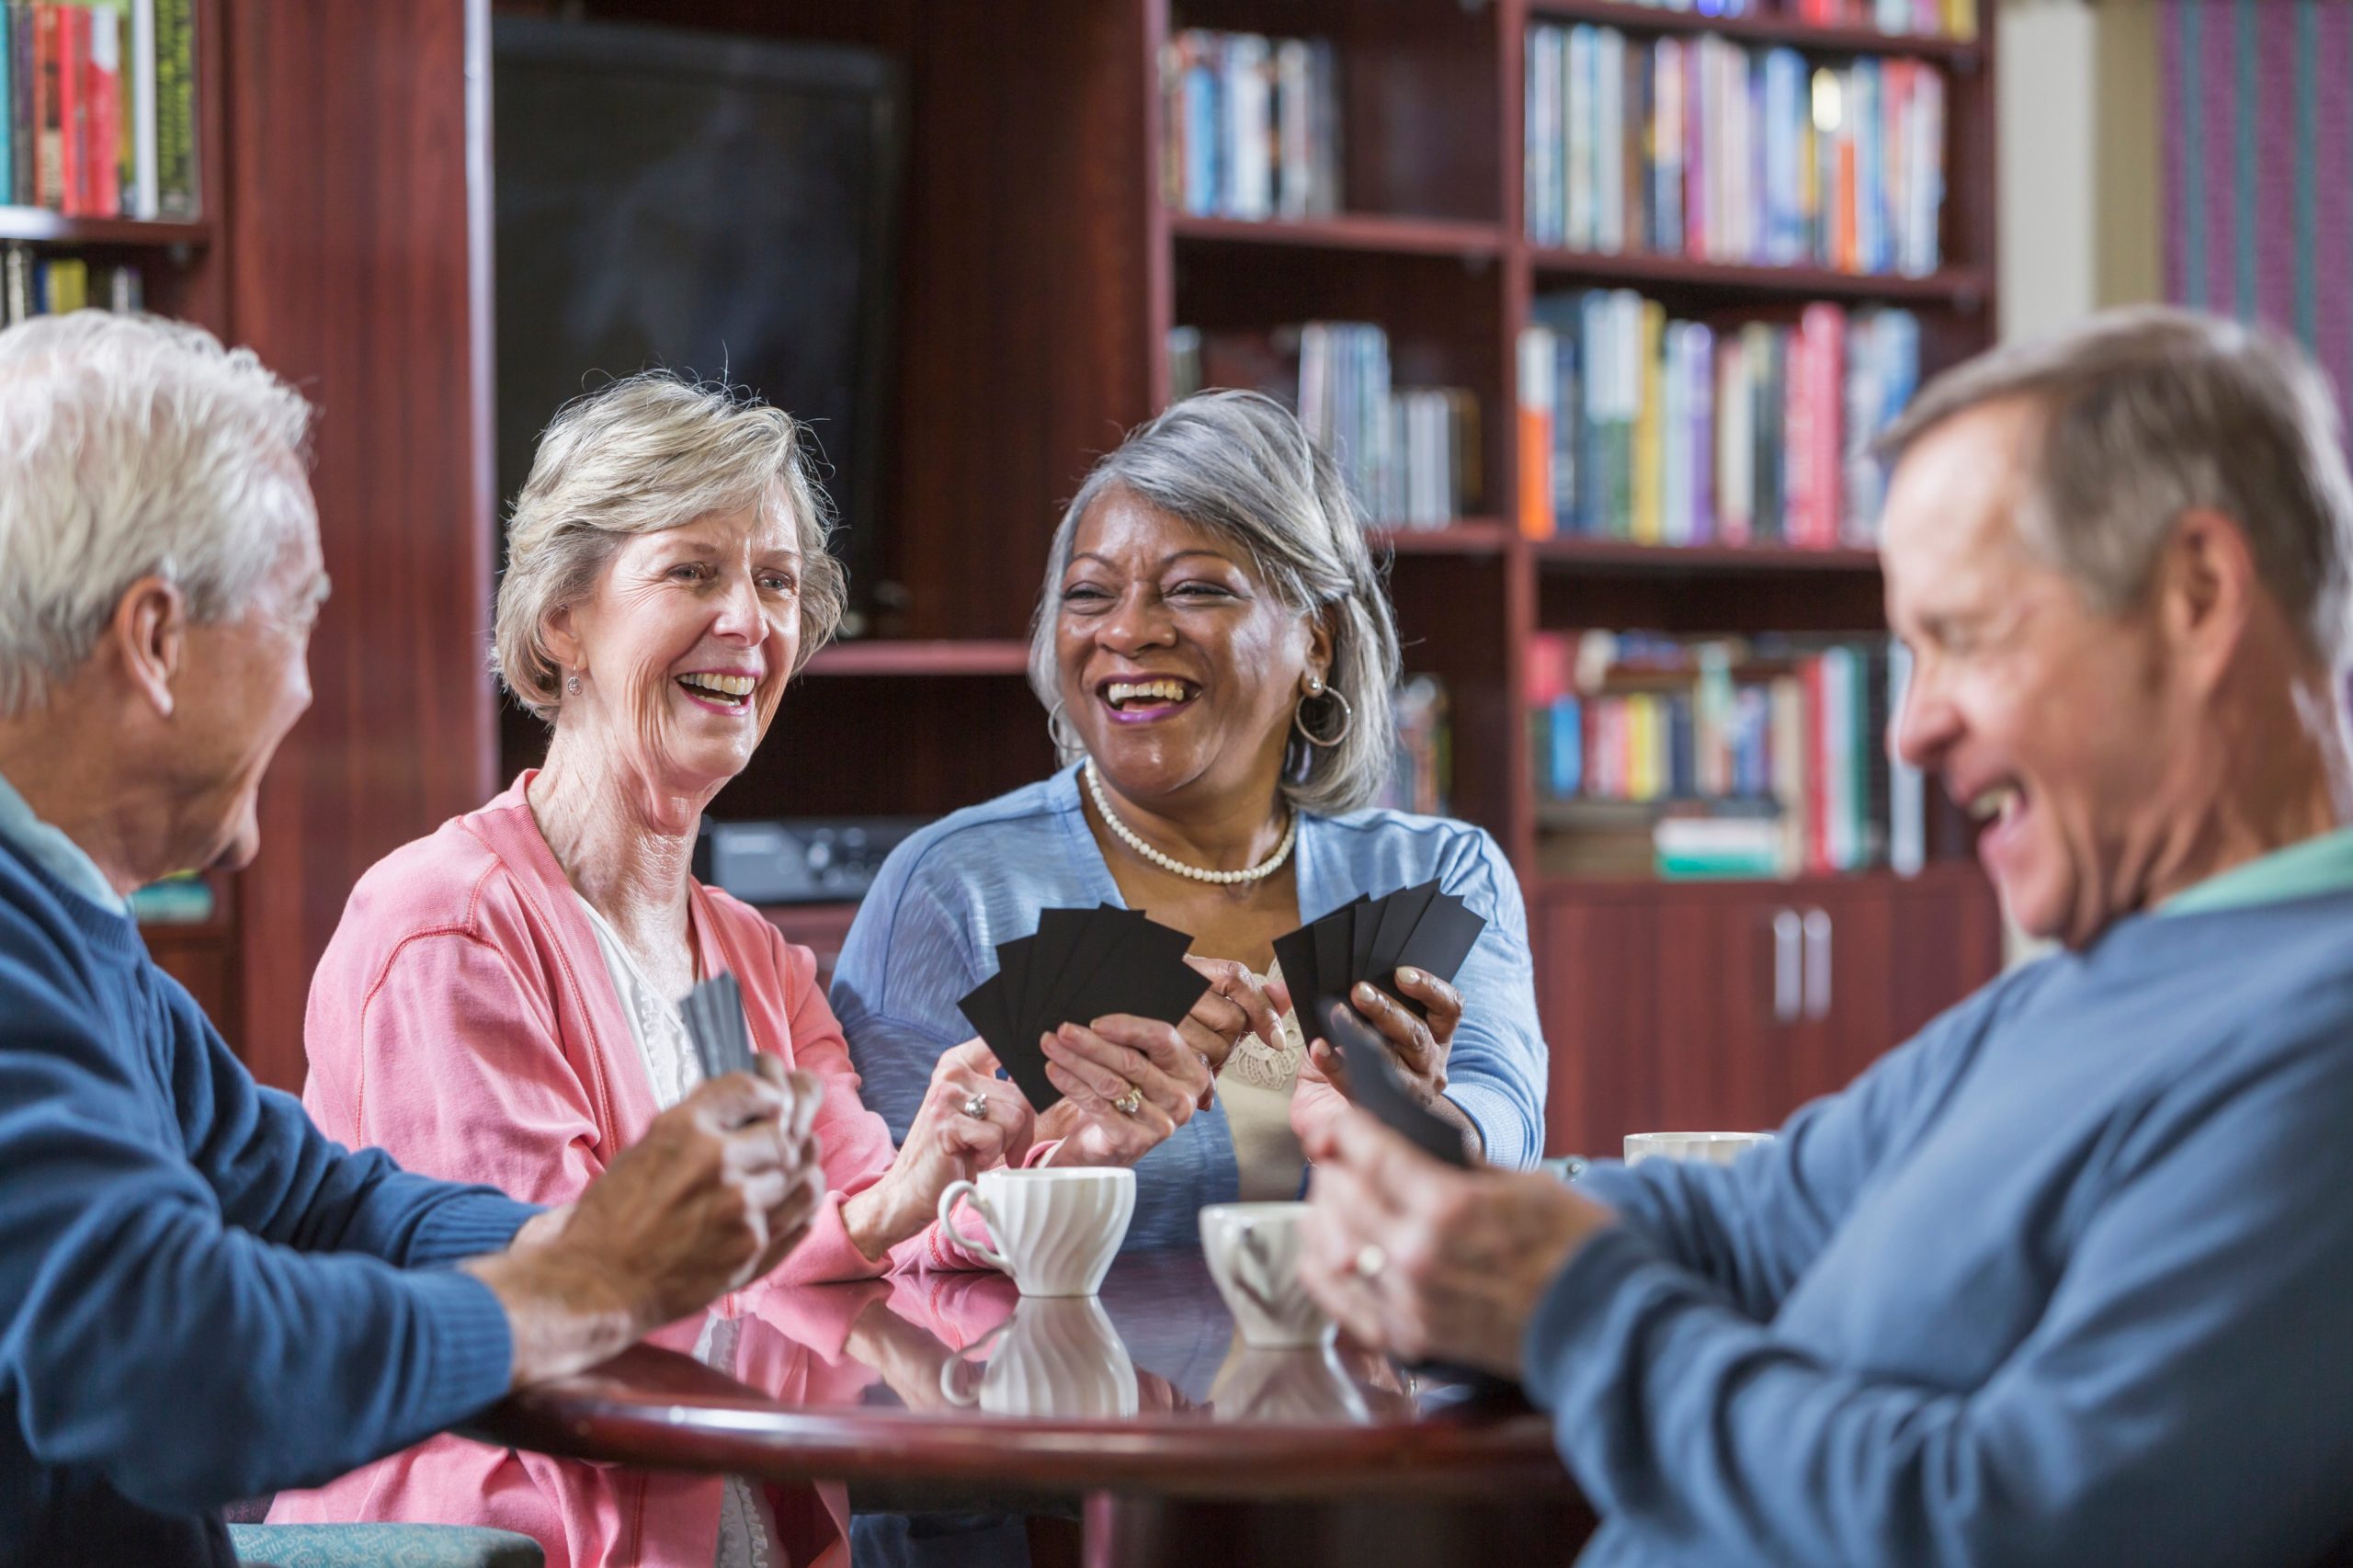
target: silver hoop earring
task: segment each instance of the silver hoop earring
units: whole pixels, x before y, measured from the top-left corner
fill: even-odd
[[[1049,733],[1060,755],[1066,758],[1084,752],[1083,744],[1074,735],[1066,735],[1063,729],[1066,713],[1064,705],[1057,700],[1049,712]]]
[[[580,676],[575,673],[569,676],[565,685],[565,689],[568,695],[578,696],[584,687]]]
[[[1308,744],[1320,749],[1328,749],[1341,744],[1351,731],[1354,718],[1352,706],[1336,687],[1326,687],[1319,693],[1312,690],[1309,696],[1303,697],[1294,709],[1293,727]],[[1327,738],[1318,736],[1308,728],[1304,716],[1306,704],[1321,697],[1339,703],[1344,714],[1343,722],[1337,733]]]

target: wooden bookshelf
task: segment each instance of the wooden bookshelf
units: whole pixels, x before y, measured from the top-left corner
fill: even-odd
[[[317,481],[338,591],[313,664],[320,701],[271,777],[264,864],[240,891],[240,931],[274,956],[246,962],[249,1021],[278,1081],[299,1081],[300,990],[360,869],[483,797],[536,755],[536,723],[496,719],[479,658],[499,523],[489,463],[487,9],[691,28],[876,48],[904,62],[910,87],[881,568],[899,592],[876,635],[824,651],[788,691],[771,740],[716,808],[734,816],[945,812],[1038,778],[1053,762],[1043,715],[1021,677],[1048,538],[1089,463],[1167,399],[1171,327],[1256,333],[1310,319],[1375,321],[1388,331],[1399,384],[1469,387],[1482,405],[1481,515],[1438,530],[1380,529],[1411,672],[1442,676],[1453,702],[1456,812],[1493,832],[1523,873],[1552,1062],[1552,1146],[1604,1153],[1627,1130],[1769,1121],[1991,973],[1999,937],[1985,883],[1948,837],[1928,873],[1759,885],[1566,881],[1540,875],[1523,665],[1535,632],[1580,627],[1870,632],[1882,626],[1874,552],[1523,538],[1505,516],[1515,494],[1514,346],[1541,292],[1622,285],[1715,320],[1784,319],[1803,301],[1903,303],[1921,318],[1925,374],[1986,347],[1996,321],[1992,0],[1973,42],[1806,27],[1774,14],[1727,20],[1601,0],[1373,5],[1358,0],[996,0],[986,7],[864,0],[415,0],[395,26],[369,8],[246,0],[202,35],[227,43],[237,87],[225,136],[236,179],[206,184],[232,199],[186,240],[141,235],[186,296],[233,278],[237,330],[324,406]],[[1524,38],[1540,20],[1789,45],[1813,56],[1910,55],[1948,74],[1944,267],[1924,278],[1564,252],[1529,244],[1522,216]],[[1341,68],[1341,215],[1264,224],[1184,215],[1162,202],[1158,53],[1164,40],[1187,26],[1329,39]],[[1771,913],[1820,907],[1836,934],[1837,1015],[1777,1032],[1746,1017]],[[815,946],[849,916],[833,906],[775,913]],[[383,344],[401,344],[401,376],[382,375]]]
[[[197,247],[211,244],[214,226],[204,221],[174,222],[110,218],[72,217],[40,207],[0,205],[0,240],[105,249]]]

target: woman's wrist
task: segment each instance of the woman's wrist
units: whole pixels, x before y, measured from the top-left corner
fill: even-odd
[[[882,1262],[893,1247],[923,1228],[926,1215],[912,1203],[901,1170],[895,1166],[872,1186],[844,1200],[842,1210],[844,1229],[855,1247],[870,1262]]]

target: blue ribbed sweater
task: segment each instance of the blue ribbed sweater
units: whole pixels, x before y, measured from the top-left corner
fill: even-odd
[[[485,1285],[448,1265],[504,1245],[533,1210],[490,1191],[409,1176],[379,1153],[349,1153],[319,1135],[293,1098],[256,1085],[185,991],[153,965],[133,923],[77,895],[0,839],[0,1568],[47,1562],[226,1563],[233,1561],[216,1511],[228,1500],[319,1482],[470,1416],[506,1391],[513,1349],[502,1308]]]
[[[1529,1389],[1554,1415],[1559,1449],[1607,1521],[1586,1563],[2135,1564],[2305,1563],[2353,1527],[2353,894],[2333,893],[2254,906],[2122,920],[2086,952],[2057,955],[1989,985],[1730,1169],[1666,1164],[1597,1167],[1586,1184],[1621,1216],[1555,1279],[1524,1345]]]

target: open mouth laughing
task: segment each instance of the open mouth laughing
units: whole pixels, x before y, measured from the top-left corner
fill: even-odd
[[[1097,695],[1116,722],[1139,724],[1165,719],[1182,712],[1200,695],[1199,684],[1179,677],[1161,676],[1138,676],[1104,680],[1097,685]]]

